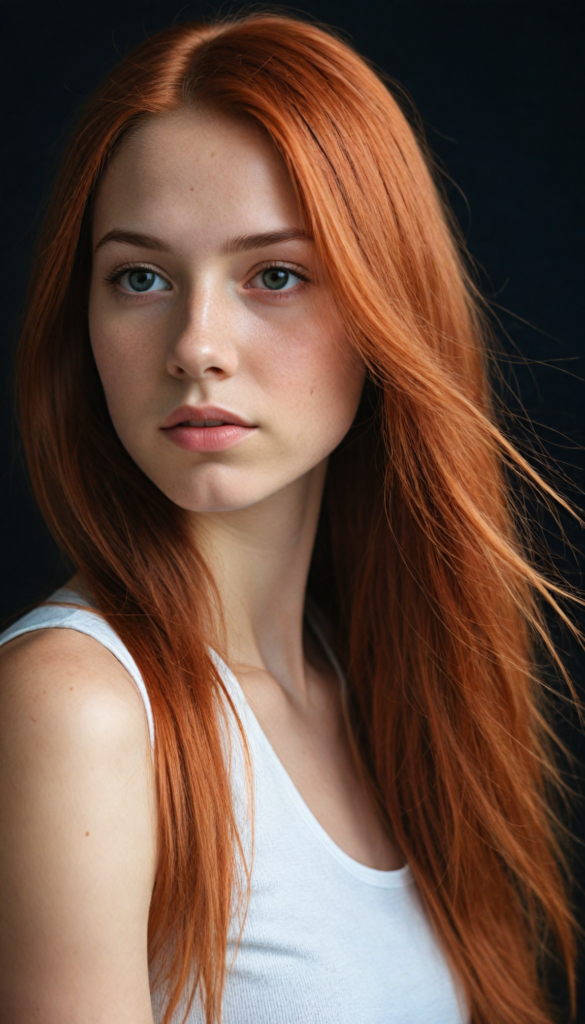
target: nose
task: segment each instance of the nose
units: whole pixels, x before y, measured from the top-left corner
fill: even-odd
[[[208,286],[197,290],[186,304],[182,317],[176,326],[176,332],[167,350],[167,370],[170,375],[177,378],[189,377],[193,379],[234,376],[238,366],[238,354],[235,334],[236,328],[234,310],[230,308],[229,298],[218,287]]]

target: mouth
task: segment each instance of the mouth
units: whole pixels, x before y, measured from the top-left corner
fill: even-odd
[[[174,410],[162,425],[161,430],[169,430],[179,427],[195,429],[211,429],[226,426],[234,426],[252,428],[256,425],[239,414],[225,408],[208,405],[202,407],[185,405]]]
[[[238,444],[255,433],[257,426],[231,411],[217,407],[195,407],[183,406],[173,412],[160,429],[169,441],[187,451],[203,453],[218,452]]]
[[[228,425],[235,425],[233,421],[216,419],[207,419],[199,420],[192,419],[179,422],[176,426],[185,427],[207,428]]]

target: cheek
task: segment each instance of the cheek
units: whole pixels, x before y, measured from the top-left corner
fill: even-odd
[[[110,318],[92,289],[90,293],[88,320],[90,342],[94,358],[109,406],[115,398],[117,390],[121,389],[120,381],[126,378],[129,350],[127,338],[124,345],[124,338],[118,338],[119,326]]]
[[[293,332],[275,352],[268,343],[257,363],[256,377],[262,377],[262,385],[277,418],[276,425],[285,429],[292,442],[299,446],[299,451],[323,457],[336,446],[350,428],[356,413],[364,383],[365,373],[363,366],[347,345],[341,326],[323,322],[321,327],[313,322],[308,324],[305,330]]]
[[[90,302],[89,313],[89,330],[91,346],[110,412],[116,426],[119,419],[123,420],[148,389],[155,368],[151,357],[155,357],[156,349],[154,345],[145,344],[144,332],[131,329],[128,324],[120,323],[119,317],[108,317],[107,313],[99,308],[99,303]]]

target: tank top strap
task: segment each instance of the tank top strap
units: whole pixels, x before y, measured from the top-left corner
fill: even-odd
[[[92,637],[109,650],[126,669],[132,678],[143,700],[148,723],[151,747],[153,752],[155,737],[152,709],[146,686],[136,662],[120,638],[98,611],[85,601],[77,592],[61,587],[49,597],[47,601],[19,619],[0,635],[0,646],[23,634],[46,628],[70,628]]]

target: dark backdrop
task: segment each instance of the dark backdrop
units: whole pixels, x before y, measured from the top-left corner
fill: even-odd
[[[359,0],[306,0],[296,8],[346,31],[359,49],[407,89],[423,117],[430,145],[452,179],[447,189],[472,253],[483,269],[483,292],[499,306],[504,377],[516,392],[507,394],[515,413],[527,412],[545,449],[566,474],[562,489],[583,507],[578,491],[585,482],[583,451],[583,295],[583,195],[580,179],[583,169],[583,54],[585,5],[571,0],[498,0]],[[2,1],[0,8],[0,94],[5,108],[0,169],[3,269],[0,277],[3,393],[0,456],[3,585],[0,597],[0,618],[43,597],[66,577],[66,571],[30,496],[19,457],[11,404],[10,366],[34,234],[63,139],[82,100],[122,54],[146,35],[173,22],[212,13],[219,8],[202,1],[181,6],[180,0],[96,0],[92,3],[55,0],[27,4]],[[583,535],[567,517],[561,521],[567,537],[547,515],[541,518],[555,562],[574,583],[579,583],[579,551],[583,553]],[[583,681],[584,658],[567,636],[557,632],[577,684]],[[580,731],[562,721],[558,728],[580,758],[585,752]],[[583,839],[582,809],[572,824]],[[519,420],[511,428],[518,438],[526,432]],[[581,1020],[585,1020],[585,990],[581,999]],[[236,4],[220,8],[224,14],[240,8]],[[571,557],[566,540],[578,549]]]

